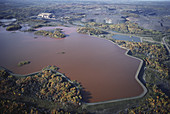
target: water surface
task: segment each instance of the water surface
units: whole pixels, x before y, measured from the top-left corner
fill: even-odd
[[[9,25],[17,20],[14,18],[12,19],[0,19],[0,22],[4,24],[5,25]]]
[[[139,95],[143,92],[142,88],[135,79],[135,75],[139,66],[140,61],[125,55],[126,50],[120,48],[116,45],[104,39],[97,38],[83,34],[76,33],[76,28],[72,27],[60,27],[68,37],[61,39],[55,39],[47,37],[40,36],[36,36],[32,33],[20,32],[19,31],[13,32],[6,31],[2,28],[0,28],[0,54],[1,52],[0,61],[0,65],[7,68],[15,73],[25,74],[41,70],[44,67],[48,65],[55,65],[60,67],[60,72],[64,73],[68,77],[72,80],[76,80],[82,84],[86,91],[90,92],[90,97],[89,102],[96,102],[117,99],[131,97]],[[31,64],[20,67],[17,66],[18,62],[23,60],[27,60],[31,61]],[[43,29],[51,29],[54,27],[44,27]],[[60,53],[64,51],[66,53]],[[33,37],[37,37],[36,39]]]
[[[0,19],[0,22],[5,23],[9,22],[13,22],[17,20],[14,18],[12,19]]]
[[[122,35],[116,34],[113,36],[111,37],[117,40],[121,40],[130,41],[137,42],[141,42],[140,38],[138,37],[132,36]]]

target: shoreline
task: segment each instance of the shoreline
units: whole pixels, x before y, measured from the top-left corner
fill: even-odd
[[[61,74],[61,77],[65,78],[67,81],[74,85],[77,89],[78,90],[80,89],[72,82],[74,81],[72,81],[66,76],[60,72],[55,70],[49,69],[51,68],[46,68],[39,71],[28,74],[23,74],[25,75],[19,74],[17,74],[13,73],[9,70],[1,66],[0,65],[0,70],[5,70],[11,75],[17,77],[24,78],[22,77],[27,77],[31,76],[31,77],[36,75],[40,73],[42,73],[42,71],[48,70],[59,74],[60,76]]]
[[[60,72],[55,70],[49,69],[51,68],[46,68],[39,71],[28,74],[22,74],[24,75],[20,74],[17,74],[13,73],[7,69],[1,66],[0,65],[0,70],[3,69],[1,70],[6,70],[9,74],[13,76],[22,78],[23,77],[33,76],[37,74],[43,72],[41,71],[47,70],[57,73],[61,75],[61,77],[65,77],[64,78],[68,80],[66,81],[68,81],[73,84],[74,84],[69,78]]]
[[[135,78],[136,80],[143,89],[143,92],[139,95],[137,96],[124,98],[112,100],[105,101],[92,103],[83,103],[88,106],[89,106],[101,104],[113,103],[116,102],[129,100],[141,98],[145,96],[148,91],[146,87],[144,85],[144,78],[143,80],[144,73],[140,74],[142,71],[143,73],[144,68],[142,67],[144,67],[144,63],[143,60],[142,60],[139,58],[132,56],[129,54],[128,54],[130,50],[128,48],[122,47],[117,44],[114,42],[107,39],[102,39],[105,40],[106,40],[114,44],[115,45],[116,45],[120,48],[127,50],[125,53],[126,56],[139,60],[140,62],[138,69],[136,72]],[[94,37],[97,38],[99,37]]]

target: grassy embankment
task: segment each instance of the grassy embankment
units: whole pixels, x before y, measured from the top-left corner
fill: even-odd
[[[79,83],[75,81],[73,82],[71,81],[66,77],[62,74],[58,72],[58,67],[52,66],[48,66],[41,71],[30,76],[15,76],[7,70],[3,69],[0,70],[0,105],[1,113],[54,113],[69,113],[67,112],[73,113],[77,112],[81,113],[85,112],[81,108],[81,104],[83,100],[81,91],[81,87]]]
[[[127,22],[119,24],[108,24],[98,23],[92,22],[86,23],[84,24],[88,27],[95,27],[103,29],[109,31],[115,31],[121,33],[123,33],[131,35],[135,35],[146,38],[146,39],[148,38],[152,38],[150,37],[154,38],[152,40],[161,42],[159,41],[163,40],[161,38],[165,35],[161,33],[161,32],[153,30],[147,29],[145,29],[139,26],[138,24],[127,21]]]

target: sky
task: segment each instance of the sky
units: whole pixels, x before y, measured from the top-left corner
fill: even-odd
[[[170,0],[74,0],[77,1],[116,1],[114,2],[123,1],[170,1]]]
[[[170,1],[170,0],[109,0],[112,1]]]
[[[102,2],[100,1],[105,2],[117,2],[115,3],[122,2],[128,2],[141,1],[161,1],[159,2],[164,1],[169,1],[170,3],[170,0],[48,0],[51,1],[98,1]],[[32,1],[43,1],[41,2],[45,1],[49,1],[47,0],[15,0],[18,1],[23,1],[21,2],[27,1],[31,2]],[[0,0],[1,1],[14,1],[12,0]]]
[[[170,1],[170,0],[135,0],[138,1]]]
[[[116,1],[114,2],[123,1],[170,1],[170,0],[74,0],[77,1]]]

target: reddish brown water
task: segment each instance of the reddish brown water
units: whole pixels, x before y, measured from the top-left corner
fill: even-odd
[[[15,73],[25,74],[41,70],[44,67],[48,65],[55,65],[60,67],[60,72],[64,73],[72,80],[77,80],[82,84],[86,91],[90,92],[91,95],[90,102],[95,102],[109,100],[131,97],[139,95],[143,92],[142,88],[135,79],[135,75],[139,66],[140,62],[139,60],[129,57],[125,55],[126,50],[120,48],[116,45],[106,40],[89,36],[88,35],[80,34],[76,32],[76,28],[70,27],[61,27],[68,36],[64,39],[55,39],[39,36],[35,40],[33,33],[28,33],[18,32],[14,33],[5,31],[3,28],[0,28],[0,54],[1,52],[0,61],[0,65],[7,68]],[[17,63],[24,60],[30,60],[31,64],[21,67],[17,67]],[[60,52],[65,52],[65,54],[61,54]],[[47,29],[46,27],[42,29]]]

